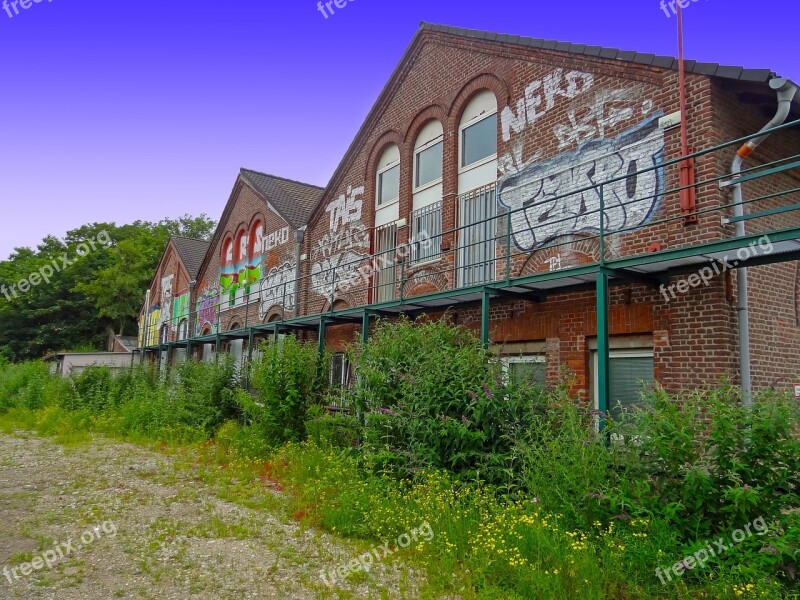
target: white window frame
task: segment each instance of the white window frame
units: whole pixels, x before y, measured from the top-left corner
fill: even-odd
[[[501,357],[501,361],[504,379],[507,384],[511,382],[510,377],[510,365],[513,364],[530,364],[529,363],[542,364],[546,365],[547,361],[546,355],[540,354],[521,354],[523,355],[509,356],[505,356]]]
[[[375,202],[376,210],[381,210],[399,203],[400,199],[400,190],[402,179],[402,169],[400,169],[401,160],[396,160],[377,171],[376,178],[376,189]],[[390,201],[382,202],[382,176],[389,171],[397,167],[398,169],[398,190],[397,197]]]
[[[413,171],[412,175],[413,179],[413,191],[415,194],[426,190],[435,186],[443,183],[444,163],[444,136],[442,134],[414,150],[413,163]],[[442,164],[442,176],[436,179],[417,187],[418,173],[418,161],[421,154],[427,150],[437,145],[438,144],[442,144],[443,153]]]
[[[472,119],[460,125],[458,135],[458,160],[459,168],[458,173],[461,174],[475,169],[498,159],[498,152],[497,152],[469,165],[463,165],[464,157],[464,144],[465,140],[464,131],[484,120],[498,115],[498,111],[496,110],[483,112]]]

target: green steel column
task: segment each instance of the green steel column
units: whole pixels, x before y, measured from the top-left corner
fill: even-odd
[[[609,276],[607,271],[601,270],[597,275],[596,285],[597,335],[597,391],[598,409],[606,415],[608,408],[610,391],[609,368]],[[599,427],[604,428],[605,420],[601,414]]]
[[[490,302],[491,294],[490,290],[484,288],[482,292],[482,302],[481,325],[481,338],[484,349],[488,349],[489,343],[490,315]]]
[[[252,329],[248,330],[248,365],[252,361],[253,347],[254,337],[254,333]]]
[[[324,354],[325,348],[326,320],[325,316],[320,316],[319,324],[318,345],[318,352],[320,360]]]
[[[365,347],[367,345],[369,337],[370,315],[369,311],[365,311],[362,317],[362,343]]]

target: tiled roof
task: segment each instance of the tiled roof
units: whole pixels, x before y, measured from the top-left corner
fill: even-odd
[[[258,192],[262,194],[287,223],[295,229],[306,225],[309,217],[323,195],[324,188],[267,174],[252,170],[241,168],[241,176],[252,185]]]
[[[210,246],[210,242],[203,240],[192,239],[175,236],[170,239],[175,247],[191,278],[195,279],[199,272],[201,265]]]
[[[469,37],[487,41],[504,43],[564,52],[592,57],[621,60],[633,63],[678,70],[678,62],[676,58],[583,44],[576,44],[551,40],[468,29],[422,22],[419,29]],[[709,63],[685,60],[685,72],[755,83],[766,83],[776,75],[770,69],[748,69],[737,66],[726,66],[715,63]]]

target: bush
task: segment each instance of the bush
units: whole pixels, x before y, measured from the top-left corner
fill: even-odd
[[[519,433],[530,427],[534,416],[544,405],[544,390],[526,385],[505,384],[498,361],[483,349],[479,339],[470,331],[449,326],[443,321],[410,321],[402,319],[394,323],[380,321],[358,360],[358,379],[353,394],[354,404],[365,416],[365,438],[367,458],[375,470],[406,474],[427,468],[444,468],[464,478],[513,485],[515,456],[514,447]]]
[[[289,335],[281,340],[267,342],[262,346],[260,358],[252,365],[250,370],[251,384],[256,391],[256,398],[246,394],[238,394],[237,400],[248,424],[260,430],[269,442],[276,445],[288,441],[299,441],[305,439],[306,433],[305,415],[310,406],[321,401],[325,379],[315,344],[302,344],[295,336]]]

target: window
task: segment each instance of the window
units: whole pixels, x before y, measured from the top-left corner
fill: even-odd
[[[178,325],[178,340],[184,340],[188,338],[188,319],[182,319]]]
[[[462,129],[462,167],[466,167],[493,156],[497,154],[497,116],[496,113]]]
[[[648,349],[640,350],[612,350],[609,355],[609,367],[610,391],[608,411],[610,416],[615,420],[632,407],[639,405],[642,391],[655,382],[653,350]],[[594,397],[595,406],[598,407],[597,389],[598,385],[597,376],[597,353],[594,352]]]
[[[382,302],[394,300],[395,296],[395,266],[397,254],[397,224],[390,224],[375,228],[374,237],[375,259],[374,263],[375,267],[373,276],[374,296],[375,301]]]
[[[495,185],[490,185],[459,196],[460,226],[458,240],[459,286],[466,287],[491,282],[496,278],[496,269],[495,265],[497,232]]]
[[[330,373],[330,386],[346,389],[350,388],[351,378],[351,366],[349,358],[345,353],[337,353],[331,358]]]
[[[507,381],[515,385],[544,386],[546,383],[546,358],[542,355],[523,355],[519,356],[505,357],[502,360],[503,368]]]
[[[169,341],[169,328],[166,324],[161,328],[160,333],[160,343],[163,344],[167,344]]]
[[[383,171],[378,174],[378,206],[386,205],[399,200],[400,169],[400,165],[398,164]]]
[[[443,141],[440,141],[430,146],[420,150],[415,155],[415,169],[416,175],[415,188],[419,188],[441,179],[442,179],[443,147]]]
[[[437,258],[441,253],[441,201],[434,203],[413,211],[411,217],[412,231],[411,262],[421,262]]]

